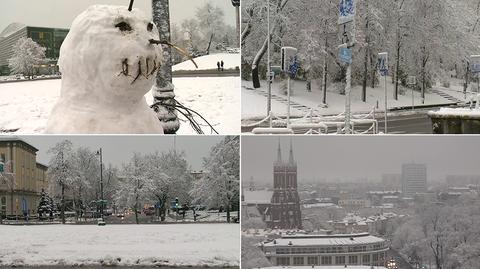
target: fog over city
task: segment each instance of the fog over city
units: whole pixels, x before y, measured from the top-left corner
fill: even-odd
[[[318,139],[309,136],[295,137],[254,137],[244,136],[242,140],[242,180],[247,183],[252,176],[257,184],[269,184],[273,183],[272,166],[277,157],[277,149],[279,140],[282,148],[282,158],[288,160],[288,153],[291,140],[293,147],[295,160],[297,161],[299,183],[307,181],[331,181],[335,180],[352,181],[359,180],[380,181],[383,173],[401,173],[401,164],[414,162],[427,165],[427,181],[444,181],[446,175],[459,174],[469,175],[480,174],[477,157],[480,147],[480,137],[454,137],[448,136],[436,137],[408,136],[404,137],[394,136],[367,137],[363,136],[349,137],[325,137]]]

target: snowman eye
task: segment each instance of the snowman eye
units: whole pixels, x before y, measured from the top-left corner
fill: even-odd
[[[148,22],[147,29],[149,32],[152,31],[153,27],[153,24],[150,22],[149,24]]]
[[[132,31],[132,30],[131,26],[127,23],[123,21],[119,23],[114,26],[118,28],[123,32],[126,31]]]

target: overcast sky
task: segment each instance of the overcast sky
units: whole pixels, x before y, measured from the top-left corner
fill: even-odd
[[[149,153],[167,151],[174,148],[174,137],[176,137],[176,147],[177,151],[184,151],[186,155],[186,159],[194,170],[200,170],[202,166],[203,157],[207,157],[210,151],[211,147],[222,140],[224,136],[136,136],[132,135],[126,136],[95,136],[91,135],[87,136],[51,136],[38,135],[34,136],[18,136],[38,149],[37,156],[37,161],[47,165],[51,156],[46,151],[57,143],[67,138],[73,143],[74,147],[83,146],[87,147],[95,151],[102,147],[103,160],[106,165],[110,163],[119,167],[124,163],[129,161],[134,152]]]
[[[480,137],[464,136],[371,136],[367,137],[307,136],[296,136],[292,139],[295,158],[298,164],[298,178],[310,180],[329,180],[347,178],[352,180],[365,178],[377,180],[381,178],[382,173],[401,173],[401,164],[410,162],[423,163],[427,165],[427,175],[429,180],[436,179],[444,180],[444,176],[450,174],[480,174],[479,156],[480,152]],[[270,136],[242,136],[242,180],[248,181],[252,175],[255,182],[264,183],[271,183],[273,179],[272,173],[274,160],[276,160],[278,137]],[[282,146],[283,160],[287,159],[290,141],[290,137],[281,137],[280,141]]]
[[[69,28],[74,18],[89,6],[95,4],[125,5],[127,8],[130,0],[0,0],[0,32],[12,22],[18,22],[33,26],[38,26],[64,28]],[[207,2],[211,2],[214,5],[224,10],[225,23],[230,25],[235,26],[235,10],[230,0],[170,0],[171,22],[180,25],[183,20],[195,17],[195,11]],[[144,11],[151,19],[151,0],[136,0],[134,6]]]

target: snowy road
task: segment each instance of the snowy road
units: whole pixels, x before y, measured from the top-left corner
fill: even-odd
[[[43,133],[50,113],[60,94],[61,79],[45,80],[5,83],[0,83],[0,132],[22,134]],[[240,82],[238,77],[198,77],[196,78],[174,78],[175,92],[178,101],[203,115],[214,127],[221,134],[240,133]],[[178,134],[195,134],[188,122],[182,121],[182,125]],[[147,102],[151,103],[153,98],[149,92],[146,96]],[[208,135],[209,129],[205,127],[204,130]]]
[[[94,225],[53,225],[31,226],[12,226],[4,225],[0,226],[0,266],[24,265],[22,266],[83,265],[96,266],[100,265],[123,266],[213,266],[223,267],[239,265],[240,238],[238,224],[183,224],[181,225],[109,225],[102,227]]]

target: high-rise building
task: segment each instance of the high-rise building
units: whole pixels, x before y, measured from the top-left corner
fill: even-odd
[[[273,170],[274,186],[273,194],[271,200],[271,206],[268,210],[265,220],[269,228],[288,229],[300,229],[302,226],[301,220],[300,201],[297,189],[297,165],[293,155],[293,148],[291,143],[290,148],[289,157],[287,161],[283,161],[280,144],[279,143],[277,153],[277,159],[274,164]]]
[[[402,164],[402,191],[404,197],[413,197],[417,193],[425,193],[427,190],[427,169],[425,164],[408,163],[410,164]]]

